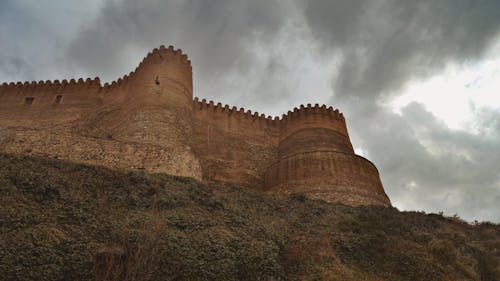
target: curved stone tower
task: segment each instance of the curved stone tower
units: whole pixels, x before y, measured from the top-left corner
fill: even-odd
[[[198,160],[192,152],[192,142],[193,138],[192,127],[192,104],[193,96],[192,69],[191,64],[186,55],[182,54],[181,50],[175,50],[171,45],[168,49],[162,46],[147,55],[134,72],[124,78],[103,87],[103,97],[104,109],[99,110],[97,115],[103,117],[99,122],[99,135],[110,135],[114,139],[128,144],[135,143],[142,148],[141,167],[147,171],[164,173],[201,179],[201,168]],[[97,120],[93,119],[91,123],[95,124]]]
[[[383,205],[390,206],[390,202],[383,189],[376,167],[368,160],[355,154],[349,138],[344,117],[336,110],[317,105],[313,107],[309,104],[283,116],[280,126],[280,133],[278,149],[278,156],[279,160],[269,167],[265,174],[265,186],[268,191],[288,193],[299,192],[313,198],[319,198],[329,201],[338,201],[351,205]]]
[[[148,54],[134,71],[103,87],[98,79],[4,83],[0,85],[0,152],[60,159],[123,170],[139,170],[189,177],[208,182],[212,181],[238,185],[266,192],[290,193],[299,192],[311,197],[353,205],[391,205],[383,189],[376,167],[369,161],[355,154],[349,138],[344,117],[338,111],[326,106],[302,106],[280,118],[266,115],[197,98],[193,100],[192,66],[186,55],[172,47],[161,46]]]

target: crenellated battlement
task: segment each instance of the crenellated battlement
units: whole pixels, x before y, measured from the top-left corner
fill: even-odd
[[[187,65],[191,66],[191,61],[189,60],[187,55],[182,53],[182,50],[180,49],[175,50],[173,46],[170,46],[166,49],[164,45],[162,45],[158,48],[154,48],[152,52],[148,53],[147,55],[142,62],[142,64],[145,64],[150,62],[155,61],[156,58],[159,57],[165,56],[175,61],[178,61]]]
[[[158,48],[154,49],[146,55],[135,69],[128,74],[108,83],[108,82],[103,85],[103,92],[111,92],[116,90],[127,86],[134,83],[137,79],[143,72],[147,72],[146,69],[150,66],[157,64],[163,61],[167,64],[173,64],[177,65],[177,70],[180,71],[183,69],[190,76],[192,71],[191,65],[191,61],[188,59],[187,55],[183,54],[181,49],[176,49],[172,46],[166,47],[162,45]]]
[[[181,49],[174,49],[173,45],[166,48],[163,44],[158,48],[154,49],[146,55],[136,68],[128,76],[130,77],[137,73],[147,65],[152,64],[156,62],[160,59],[165,59],[169,62],[176,62],[191,68],[191,62],[188,58],[187,55],[183,54]]]
[[[340,113],[338,109],[335,109],[331,106],[327,107],[326,105],[320,105],[316,103],[313,107],[310,103],[306,105],[300,105],[300,107],[295,107],[292,111],[288,111],[287,114],[283,114],[281,120],[285,122],[291,121],[293,120],[310,116],[318,116],[327,117],[336,120],[344,122],[345,120],[342,113]]]
[[[198,97],[195,97],[193,101],[193,110],[202,111],[212,112],[214,114],[219,114],[227,116],[229,118],[234,118],[241,121],[245,120],[251,122],[255,122],[269,125],[270,126],[278,126],[280,121],[278,117],[273,117],[269,115],[261,114],[258,112],[253,112],[250,110],[246,110],[246,112],[244,108],[239,108],[239,109],[235,106],[224,105],[224,107],[220,102],[216,104],[212,101],[208,101],[205,99],[200,100]]]
[[[33,81],[2,83],[0,86],[0,94],[12,94],[21,93],[27,95],[31,93],[46,92],[56,92],[60,91],[71,92],[82,92],[89,88],[96,89],[103,93],[109,92],[125,86],[134,81],[141,71],[149,66],[158,62],[158,60],[163,59],[170,63],[176,63],[185,66],[187,71],[191,71],[191,62],[185,54],[183,54],[181,49],[176,49],[172,46],[166,47],[162,45],[146,55],[135,69],[129,73],[111,82],[107,82],[102,85],[99,77],[91,78],[68,79],[60,80]]]
[[[0,93],[21,93],[25,94],[27,93],[59,91],[65,91],[80,92],[83,90],[91,88],[101,88],[100,79],[96,77],[97,78],[92,79],[88,78],[84,80],[83,78],[77,79],[79,80],[73,79],[67,80],[65,79],[61,81],[57,80],[51,81],[50,80],[44,81],[41,80],[37,82],[35,81],[31,81],[12,83],[3,83],[0,87]]]
[[[113,81],[102,84],[99,78],[4,83],[0,85],[0,151],[16,154],[26,154],[43,157],[51,157],[121,169],[138,169],[189,177],[205,181],[215,181],[239,185],[267,192],[301,192],[311,197],[332,201],[341,201],[350,205],[366,204],[391,205],[385,194],[376,169],[367,159],[356,156],[350,142],[345,119],[342,113],[330,106],[315,104],[300,105],[278,117],[193,97],[191,60],[178,48],[160,46],[147,54],[133,71]]]
[[[310,104],[298,106],[300,107],[295,107],[293,111],[289,111],[281,116],[272,116],[257,112],[252,112],[252,110],[246,110],[243,108],[238,108],[235,106],[223,105],[220,102],[216,103],[211,100],[209,101],[195,97],[193,101],[193,110],[207,111],[224,114],[228,117],[238,118],[248,120],[268,123],[275,126],[292,124],[298,120],[306,120],[310,118],[318,118],[329,119],[333,121],[345,122],[344,115],[337,110],[330,106],[316,104],[313,106]]]

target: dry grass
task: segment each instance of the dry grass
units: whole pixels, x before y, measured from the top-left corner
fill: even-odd
[[[272,196],[233,186],[211,184],[207,186],[193,180],[160,174],[154,175],[138,172],[119,172],[97,167],[0,154],[0,275],[2,280],[427,280],[500,280],[500,226],[492,223],[467,224],[457,217],[451,218],[419,212],[400,212],[394,208],[374,207],[352,207],[307,199],[299,194],[288,196]]]
[[[167,224],[154,208],[144,216],[144,220],[141,225],[133,236],[138,238],[134,241],[128,240],[127,237],[131,237],[131,233],[128,233],[127,229],[120,229],[126,233],[115,233],[114,236],[116,240],[102,249],[96,254],[94,266],[95,280],[102,281],[139,281],[154,280],[154,276],[158,271],[161,265],[161,248],[157,246],[161,242],[161,238],[165,233],[167,228]]]

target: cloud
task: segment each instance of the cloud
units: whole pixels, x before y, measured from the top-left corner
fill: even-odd
[[[272,42],[274,37],[286,23],[288,6],[282,1],[273,0],[265,1],[243,1],[223,0],[209,1],[168,1],[152,0],[140,3],[132,0],[107,1],[94,23],[86,27],[71,44],[68,55],[75,67],[82,68],[82,72],[94,72],[98,70],[105,80],[111,80],[123,74],[123,69],[133,69],[144,54],[153,48],[165,44],[170,44],[184,49],[194,63],[197,73],[201,73],[200,78],[204,80],[219,80],[222,76],[235,72],[241,75],[249,74],[254,63],[256,42]],[[127,59],[136,56],[135,60]]]
[[[449,128],[421,104],[412,103],[401,109],[401,114],[394,113],[387,103],[393,98],[401,94],[410,82],[424,80],[440,73],[450,65],[467,66],[488,56],[491,47],[497,42],[500,28],[500,1],[405,1],[387,0],[365,1],[358,0],[332,1],[302,1],[305,18],[315,42],[321,46],[318,56],[338,56],[336,74],[331,78],[333,94],[331,101],[339,106],[346,114],[353,144],[362,150],[378,166],[386,189],[394,203],[402,209],[423,209],[436,212],[441,210],[450,215],[456,213],[468,219],[480,218],[500,221],[500,210],[496,207],[500,194],[500,176],[495,168],[500,162],[500,156],[494,153],[500,149],[499,125],[500,111],[478,107],[474,113],[475,130],[460,129],[454,130]],[[454,101],[450,100],[443,107],[452,107]]]
[[[321,0],[303,2],[306,19],[317,41],[322,43],[325,53],[341,53],[342,59],[337,76],[333,82],[336,95],[345,98],[352,96],[372,102],[379,96],[398,92],[407,83],[415,79],[425,79],[440,71],[450,63],[462,64],[481,58],[496,39],[500,29],[500,1],[488,1],[453,0],[437,1],[430,0],[418,1],[377,0],[373,1],[359,0],[344,0],[336,1]]]
[[[497,206],[500,195],[500,175],[495,167],[500,163],[500,155],[494,152],[500,150],[500,114],[486,109],[478,109],[476,120],[483,131],[476,134],[461,130],[454,130],[449,128],[421,104],[413,102],[401,109],[400,114],[381,109],[368,116],[354,114],[355,118],[350,118],[348,123],[351,133],[351,137],[357,140],[357,145],[368,154],[368,158],[376,163],[389,196],[394,204],[401,209],[422,209],[434,212],[444,211],[448,215],[458,214],[462,217],[471,220],[479,218],[496,221],[500,218],[500,211]]]
[[[33,0],[14,1],[10,0],[0,0],[0,47],[1,51],[0,56],[0,79],[4,81],[24,81],[69,78],[74,78],[76,73],[66,65],[68,60],[65,54],[67,46],[80,26],[91,21],[93,11],[99,8],[97,0],[89,0],[84,2],[72,2],[68,1],[62,2],[50,0],[46,1],[41,5],[39,1]]]

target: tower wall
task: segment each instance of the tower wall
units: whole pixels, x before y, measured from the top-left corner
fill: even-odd
[[[379,178],[378,172],[372,162],[354,154],[343,115],[330,107],[309,105],[294,109],[280,119],[203,100],[193,99],[192,70],[190,60],[179,50],[162,46],[148,54],[134,71],[110,84],[101,85],[99,79],[30,82],[0,85],[0,151],[8,153],[60,159],[124,170],[137,169],[189,177],[205,181],[214,181],[238,185],[268,192],[288,193],[300,192],[312,197],[354,205],[365,204],[390,205]]]
[[[367,160],[354,154],[343,115],[336,110],[317,105],[313,107],[309,103],[307,107],[302,106],[283,116],[280,126],[280,141],[278,147],[278,160],[268,168],[265,174],[265,189],[271,192],[288,193],[297,192],[305,194],[310,197],[330,201],[339,201],[351,205],[368,204],[389,206],[390,202],[383,189],[378,172],[374,165]]]
[[[354,153],[348,134],[344,119],[342,114],[330,107],[315,105],[308,104],[295,109],[282,117],[280,124],[279,158],[285,158],[297,153],[317,151],[335,151],[347,153]]]
[[[104,108],[97,114],[90,117],[82,127],[81,131],[86,131],[91,135],[102,138],[111,135],[113,139],[124,143],[150,147],[149,151],[141,163],[141,167],[149,171],[170,173],[174,175],[185,176],[201,179],[201,167],[192,150],[193,143],[192,76],[191,64],[186,55],[172,47],[166,48],[162,46],[147,55],[134,72],[110,85],[105,85],[103,89]],[[97,128],[92,125],[97,123],[101,125]]]
[[[265,181],[269,192],[288,193],[302,193],[312,198],[321,199],[332,202],[338,201],[348,205],[379,205],[390,206],[390,202],[383,189],[377,169],[371,162],[364,158],[357,155],[330,151],[314,151],[300,153],[281,159],[269,167],[265,175]]]
[[[120,169],[142,169],[152,172],[162,172],[201,179],[201,169],[198,161],[192,151],[192,72],[190,62],[182,52],[171,48],[160,47],[147,55],[134,72],[102,87],[99,80],[74,80],[58,82],[3,84],[0,88],[0,151],[9,153],[62,159]],[[34,98],[32,102],[28,105],[25,98]],[[57,96],[61,96],[60,101],[56,102]]]

